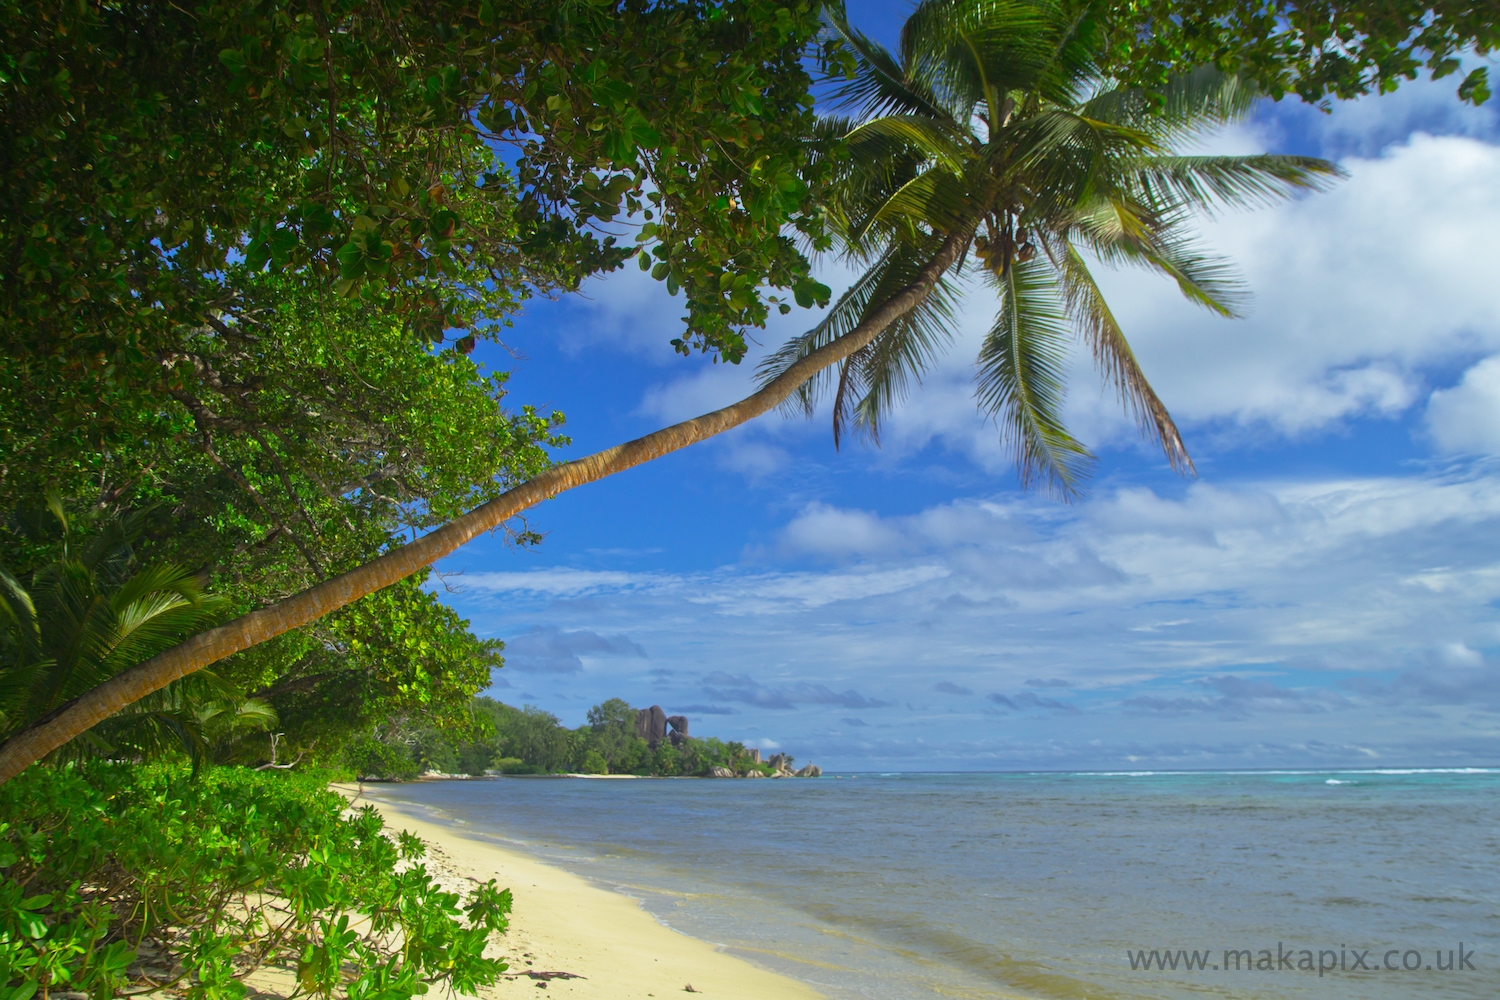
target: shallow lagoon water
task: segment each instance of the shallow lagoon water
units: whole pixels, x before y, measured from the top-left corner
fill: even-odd
[[[504,779],[365,786],[374,797],[412,805],[473,835],[515,847],[636,897],[664,923],[823,989],[830,997],[893,1000],[940,997],[1128,998],[1495,998],[1500,992],[1500,769],[1390,771],[866,774],[783,781]],[[1226,952],[1247,951],[1259,969],[1226,969]],[[1297,968],[1305,950],[1322,973]],[[1156,967],[1168,952],[1178,968]]]

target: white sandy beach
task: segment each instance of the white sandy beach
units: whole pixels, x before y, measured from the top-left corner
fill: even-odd
[[[598,887],[576,875],[484,841],[469,838],[453,828],[425,820],[390,803],[360,797],[358,785],[333,786],[359,803],[375,805],[391,830],[410,830],[429,845],[428,868],[454,888],[468,882],[494,880],[514,893],[512,925],[498,946],[511,967],[509,982],[488,991],[490,996],[515,995],[515,987],[535,985],[553,994],[581,998],[632,998],[677,996],[689,991],[724,1000],[812,1000],[822,995],[801,982],[762,969],[658,923],[636,900]],[[572,978],[547,973],[565,973]]]

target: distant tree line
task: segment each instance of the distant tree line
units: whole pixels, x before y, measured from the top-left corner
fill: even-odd
[[[344,750],[344,763],[359,777],[381,779],[409,779],[427,771],[476,775],[492,772],[511,774],[579,773],[654,776],[701,776],[717,765],[741,774],[753,769],[769,775],[770,765],[755,763],[742,742],[692,737],[677,746],[663,740],[654,749],[635,732],[636,709],[622,699],[612,698],[589,709],[586,724],[573,730],[562,725],[558,717],[535,706],[514,707],[481,695],[472,700],[473,725],[466,733],[440,726],[425,718],[395,718],[352,740]]]

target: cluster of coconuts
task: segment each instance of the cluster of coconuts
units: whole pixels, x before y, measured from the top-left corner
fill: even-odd
[[[1024,263],[1034,257],[1037,247],[1029,240],[1029,234],[1024,230],[1019,230],[1014,238],[1007,232],[1002,232],[993,240],[980,236],[975,237],[973,245],[975,251],[985,266],[997,274],[1004,274],[1010,260],[1015,260]]]

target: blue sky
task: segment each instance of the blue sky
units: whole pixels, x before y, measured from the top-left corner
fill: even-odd
[[[770,415],[719,439],[552,500],[527,516],[546,542],[523,552],[484,537],[443,562],[442,598],[510,648],[492,694],[512,704],[535,703],[577,726],[589,706],[612,695],[690,716],[694,733],[742,740],[834,768],[947,769],[1472,765],[1500,762],[1500,242],[1500,100],[1478,111],[1458,104],[1450,78],[1319,112],[1290,102],[1266,106],[1253,123],[1211,138],[1208,150],[1309,152],[1338,159],[1351,175],[1332,191],[1268,209],[1203,220],[1204,239],[1237,263],[1254,296],[1249,318],[1227,322],[1188,306],[1168,284],[1140,273],[1105,273],[1105,289],[1154,384],[1182,427],[1200,476],[1184,481],[1144,447],[1081,355],[1067,402],[1073,426],[1101,458],[1088,499],[1069,506],[1018,492],[994,430],[974,409],[970,364],[994,304],[978,289],[967,299],[962,341],[895,416],[879,449],[857,443],[833,450],[826,412],[809,421]],[[563,410],[577,457],[744,396],[752,370],[673,355],[680,303],[632,267],[562,301],[530,303],[501,347],[482,345],[476,357],[513,371],[510,399]],[[900,6],[867,4],[854,17],[877,37],[894,38]],[[800,310],[759,337],[768,348],[814,321]],[[823,279],[836,286],[849,276],[826,266]]]

